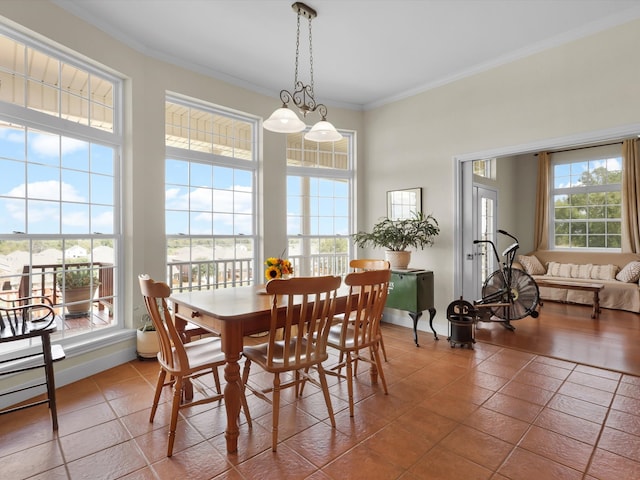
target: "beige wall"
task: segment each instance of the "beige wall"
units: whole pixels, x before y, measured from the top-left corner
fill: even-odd
[[[385,213],[385,191],[392,189],[423,187],[423,208],[437,218],[443,231],[433,247],[413,254],[412,264],[435,271],[439,330],[446,329],[443,312],[453,298],[455,221],[454,198],[454,157],[458,155],[600,130],[638,122],[640,103],[637,80],[640,76],[637,47],[640,43],[640,20],[613,29],[364,113],[330,107],[330,120],[339,128],[358,131],[358,228],[367,229]],[[246,112],[264,118],[279,104],[275,95],[271,98],[143,56],[44,0],[0,1],[0,16],[41,34],[126,76],[126,126],[127,149],[124,160],[124,215],[125,223],[124,314],[128,323],[142,309],[135,277],[144,271],[160,278],[164,275],[163,184],[164,135],[163,116],[164,95],[167,90]],[[285,138],[281,135],[265,132],[262,156],[262,183],[264,220],[262,236],[266,253],[280,251],[285,242],[285,196],[280,184],[284,174]],[[131,341],[120,342],[122,352],[131,352]]]
[[[423,187],[423,208],[438,219],[442,230],[433,247],[413,253],[411,266],[434,270],[436,289],[436,309],[442,313],[454,298],[454,247],[456,239],[455,178],[455,157],[514,146],[548,142],[552,145],[557,138],[577,136],[640,123],[640,97],[637,80],[640,76],[637,47],[640,43],[640,20],[579,40],[376,109],[365,113],[366,153],[363,181],[367,201],[360,210],[359,229],[369,228],[385,211],[385,197],[379,193],[390,189]],[[439,313],[439,326],[446,329],[446,320]]]

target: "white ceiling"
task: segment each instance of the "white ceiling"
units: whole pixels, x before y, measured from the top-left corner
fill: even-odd
[[[307,0],[307,4],[319,12],[312,24],[314,73],[316,99],[324,104],[357,109],[371,108],[599,31],[640,17],[640,0]],[[293,90],[296,28],[296,15],[291,8],[292,0],[52,0],[57,4],[145,54],[276,97],[281,89]],[[309,83],[307,21],[302,18],[299,77]]]

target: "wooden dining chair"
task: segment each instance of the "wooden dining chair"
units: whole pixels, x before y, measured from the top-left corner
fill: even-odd
[[[322,390],[332,427],[336,426],[326,378],[322,363],[328,358],[327,349],[327,337],[335,309],[336,290],[341,285],[341,278],[336,276],[323,276],[321,277],[302,277],[270,280],[266,285],[267,294],[273,295],[271,311],[271,317],[268,342],[258,345],[244,347],[243,353],[246,358],[243,374],[243,385],[258,397],[272,404],[272,450],[277,452],[280,394],[282,389],[294,387],[296,396],[301,395],[304,384],[308,381]],[[252,384],[249,377],[252,362],[259,365],[263,370],[274,375],[272,386],[266,387]],[[318,380],[312,376],[312,369],[318,372]],[[291,374],[284,379],[280,376],[286,373]],[[281,335],[276,334],[282,328]]]
[[[172,456],[179,410],[188,407],[218,401],[223,398],[219,381],[218,368],[225,365],[225,357],[221,349],[221,337],[209,337],[184,344],[167,305],[167,300],[171,292],[168,284],[154,281],[146,275],[139,275],[140,287],[148,313],[152,320],[159,338],[160,350],[157,357],[160,365],[159,373],[149,420],[153,422],[162,390],[166,386],[173,386],[173,395],[167,456]],[[200,395],[182,403],[184,385],[189,381]],[[216,393],[197,379],[210,373],[213,377],[216,387]],[[240,385],[242,407],[249,426],[251,427],[251,419],[242,385]]]
[[[381,270],[389,270],[391,266],[389,261],[380,259],[352,259],[350,262],[350,267],[356,271]],[[388,361],[382,333],[380,330],[380,347],[382,351],[384,360]]]
[[[341,369],[346,366],[346,376],[348,389],[350,416],[354,417],[353,378],[357,373],[357,363],[359,359],[375,366],[386,395],[388,392],[379,352],[382,338],[379,325],[386,301],[390,276],[390,269],[384,270],[371,270],[349,273],[345,279],[345,284],[349,286],[349,293],[344,317],[352,321],[344,321],[340,324],[333,325],[330,329],[327,342],[328,346],[338,350],[341,354],[339,364],[326,372],[341,377]]]

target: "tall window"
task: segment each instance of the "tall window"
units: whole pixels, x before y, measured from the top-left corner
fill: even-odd
[[[120,239],[119,188],[118,165],[122,142],[119,123],[121,81],[108,73],[8,29],[0,29],[0,208],[3,213],[0,217],[0,297],[8,299],[31,295],[43,295],[52,299],[59,317],[56,340],[98,333],[117,325],[118,243]],[[79,277],[87,278],[88,292],[77,301],[70,292]]]
[[[293,263],[296,274],[309,275],[342,274],[348,272],[348,264],[351,245],[350,239],[352,220],[353,176],[352,144],[354,136],[343,133],[344,138],[337,142],[326,142],[318,143],[304,139],[303,133],[287,135],[287,215],[288,257]]]
[[[556,248],[576,248],[621,249],[621,225],[622,203],[621,199],[622,159],[619,145],[610,145],[556,153],[552,157],[552,169],[551,220],[554,226],[551,230],[552,240],[551,244]]]
[[[253,282],[256,262],[256,176],[257,172],[256,149],[256,119],[169,96],[166,102],[166,170],[165,195],[167,247],[167,280],[174,289],[206,289],[249,284]]]

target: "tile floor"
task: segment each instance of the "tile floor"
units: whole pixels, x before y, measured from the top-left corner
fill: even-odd
[[[282,407],[278,453],[270,450],[270,411],[268,405],[252,396],[249,400],[254,423],[251,431],[242,423],[238,454],[225,453],[224,407],[216,403],[190,409],[181,415],[173,458],[165,457],[168,414],[168,390],[153,424],[147,422],[158,365],[153,361],[133,361],[58,389],[60,431],[54,435],[46,406],[0,417],[0,476],[4,479],[213,479],[363,479],[372,480],[399,479],[529,480],[552,479],[640,479],[640,378],[480,343],[472,349],[451,348],[444,338],[437,342],[424,333],[417,349],[407,328],[384,325],[384,334],[389,361],[384,365],[390,392],[385,396],[378,385],[371,387],[368,374],[362,367],[356,386],[356,417],[349,418],[345,382],[330,377],[337,428],[330,429],[321,393],[309,384],[304,397]]]

